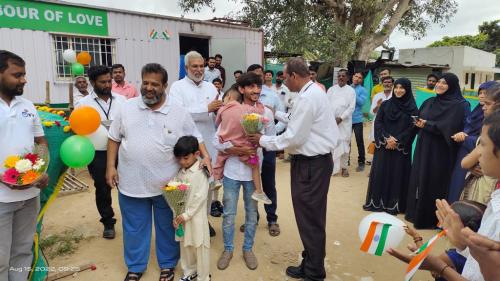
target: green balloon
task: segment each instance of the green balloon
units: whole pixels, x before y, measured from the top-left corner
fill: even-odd
[[[72,168],[81,168],[86,167],[90,163],[91,163],[95,155],[95,149],[93,145],[89,139],[85,136],[73,135],[65,140],[62,144],[60,150],[60,156],[63,163]]]
[[[74,76],[79,76],[84,74],[84,66],[82,64],[78,63],[73,63],[71,66],[72,72]]]

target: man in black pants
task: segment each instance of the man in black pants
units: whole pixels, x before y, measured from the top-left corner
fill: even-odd
[[[362,86],[363,80],[363,74],[357,71],[352,78],[353,82],[352,86],[356,93],[356,102],[355,109],[352,116],[352,126],[355,136],[358,152],[358,166],[356,170],[358,172],[364,171],[365,165],[365,149],[363,135],[363,124],[364,118],[362,108],[368,96],[366,89]]]
[[[124,97],[118,94],[112,93],[112,80],[110,71],[107,67],[100,65],[89,67],[88,74],[89,80],[93,88],[93,92],[79,100],[74,107],[88,106],[93,108],[100,114],[101,120],[101,127],[97,130],[108,130],[115,115],[126,101]],[[116,222],[112,205],[111,188],[106,182],[105,173],[106,175],[107,155],[107,136],[103,141],[94,143],[96,151],[94,159],[88,166],[88,170],[94,181],[96,201],[98,211],[101,217],[100,221],[104,226],[103,237],[107,239],[113,239],[115,236],[114,226]]]
[[[300,58],[292,58],[286,64],[284,69],[286,85],[290,90],[299,93],[290,115],[287,130],[279,136],[271,136],[253,135],[249,136],[250,141],[268,150],[278,151],[288,148],[292,156],[291,169],[291,192],[295,216],[299,232],[304,248],[302,254],[304,258],[299,266],[289,266],[286,270],[286,274],[293,278],[300,278],[306,281],[323,281],[326,276],[324,265],[326,236],[325,228],[326,224],[327,196],[331,175],[333,169],[332,152],[337,142],[339,133],[336,123],[330,121],[335,119],[327,97],[321,88],[309,79],[309,71],[306,63]]]

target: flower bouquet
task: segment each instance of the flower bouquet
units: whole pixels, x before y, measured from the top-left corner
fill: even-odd
[[[265,117],[259,114],[255,113],[244,114],[241,124],[244,130],[247,135],[260,133],[269,120]],[[259,159],[257,155],[253,155],[255,156],[251,156],[248,160],[249,165],[258,165],[259,161]]]
[[[163,195],[165,199],[170,207],[175,217],[181,214],[185,211],[185,206],[187,195],[189,188],[189,184],[173,181],[167,184],[163,189]],[[176,231],[176,237],[184,237],[184,232],[182,224],[180,224]]]
[[[49,155],[45,146],[40,145],[35,147],[35,151],[32,153],[28,153],[21,155],[10,155],[3,161],[3,165],[6,169],[3,174],[0,174],[0,180],[13,189],[18,189],[23,190],[31,187],[32,184],[39,180],[40,177],[47,171],[49,160]]]

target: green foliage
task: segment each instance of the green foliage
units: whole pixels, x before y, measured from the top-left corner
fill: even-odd
[[[43,250],[49,259],[56,258],[54,257],[69,255],[74,253],[78,247],[77,244],[83,240],[84,236],[80,234],[73,230],[68,231],[64,231],[63,233],[50,235],[41,240],[40,246]]]
[[[477,35],[466,35],[450,37],[445,35],[442,40],[433,42],[432,44],[428,45],[428,47],[454,46],[467,46],[479,49],[484,49],[486,40],[488,39],[488,35],[481,33]]]
[[[430,24],[447,22],[456,12],[457,5],[456,0],[342,0],[335,1],[327,0],[240,0],[243,4],[242,10],[232,15],[251,23],[251,27],[262,28],[265,34],[265,44],[272,47],[272,51],[302,53],[308,59],[334,61],[336,65],[343,64],[353,57],[366,60],[374,49],[383,44],[396,27],[405,33],[419,39],[424,36]],[[213,0],[179,0],[180,7],[185,11],[198,11],[205,6],[215,9]]]

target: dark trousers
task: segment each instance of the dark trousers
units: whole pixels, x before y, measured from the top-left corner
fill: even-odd
[[[107,158],[106,151],[96,151],[95,156],[93,160],[88,166],[88,170],[94,181],[96,201],[96,205],[99,213],[101,217],[100,222],[106,227],[111,227],[116,223],[116,219],[114,217],[114,212],[112,206],[111,188],[106,182],[105,174],[106,174],[106,165]]]
[[[363,123],[355,123],[357,124],[352,124],[352,126],[355,136],[358,152],[358,164],[365,164],[365,149],[363,135]]]
[[[263,190],[272,202],[272,204],[264,204],[264,207],[267,214],[267,218],[268,224],[275,223],[277,222],[278,216],[276,215],[277,203],[277,196],[275,176],[276,172],[276,152],[263,150],[263,162],[261,172],[261,177]]]
[[[300,266],[308,280],[324,280],[326,274],[324,266],[326,236],[325,225],[326,227],[327,196],[329,188],[330,180],[333,169],[333,162],[331,154],[327,154],[313,159],[301,159],[296,157],[292,157],[291,166],[291,192],[294,211],[300,237],[304,247],[302,264]]]

